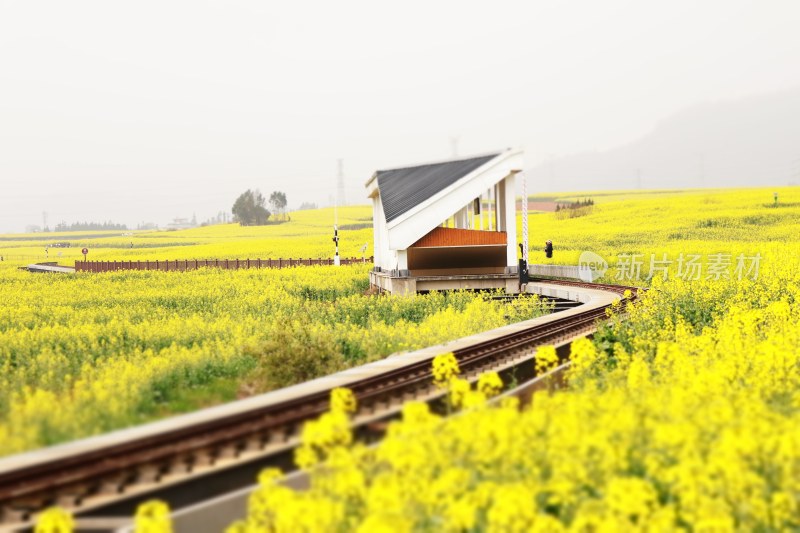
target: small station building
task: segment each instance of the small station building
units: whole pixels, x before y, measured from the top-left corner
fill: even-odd
[[[519,292],[515,178],[523,169],[523,152],[517,148],[474,157],[378,171],[366,182],[366,189],[373,206],[374,244],[374,268],[370,275],[371,285],[380,290],[399,294],[463,288],[478,289],[500,288],[512,293]]]

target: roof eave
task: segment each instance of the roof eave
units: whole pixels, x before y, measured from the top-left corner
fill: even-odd
[[[440,198],[447,195],[452,191],[460,187],[465,183],[471,181],[474,177],[479,175],[509,158],[525,152],[520,148],[512,148],[500,153],[496,156],[468,174],[462,177],[457,181],[433,195],[425,201],[418,204],[413,208],[403,213],[397,217],[387,222],[388,229],[391,229],[406,220],[413,217],[417,213],[423,210],[427,205],[435,202]],[[511,169],[509,173],[515,174],[523,169]]]
[[[378,175],[378,171],[375,171],[371,177],[369,178],[365,184],[365,187],[369,187],[370,184],[376,179]]]

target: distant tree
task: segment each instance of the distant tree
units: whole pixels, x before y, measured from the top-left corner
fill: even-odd
[[[308,202],[303,202],[300,206],[298,210],[313,210],[318,208],[318,206],[316,203]]]
[[[76,222],[69,224],[64,221],[62,221],[54,227],[54,231],[58,232],[73,231],[98,230],[108,230],[123,231],[128,229],[125,224],[118,224],[111,221],[101,222]]]
[[[232,208],[232,212],[234,216],[234,220],[239,222],[242,225],[265,225],[271,213],[265,208],[266,200],[259,190],[250,190],[248,189],[237,198]]]
[[[273,191],[270,196],[269,202],[275,213],[280,214],[284,218],[287,201],[285,192]]]

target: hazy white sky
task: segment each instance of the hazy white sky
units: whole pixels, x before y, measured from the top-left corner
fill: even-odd
[[[50,212],[50,222],[109,219],[134,225],[142,220],[164,223],[176,216],[205,218],[229,207],[243,189],[284,190],[293,208],[305,200],[326,204],[335,191],[336,158],[344,158],[349,200],[365,202],[362,185],[375,169],[449,157],[452,137],[458,135],[460,155],[523,145],[529,166],[555,154],[611,148],[641,136],[667,115],[698,102],[731,99],[800,85],[800,3],[795,0],[545,1],[266,2],[262,1],[0,1],[0,231],[21,231],[26,224],[41,224],[41,211]]]

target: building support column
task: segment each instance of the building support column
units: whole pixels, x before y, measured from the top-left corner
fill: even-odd
[[[381,223],[383,219],[382,216],[381,201],[379,195],[376,195],[373,199],[373,211],[375,220],[373,234],[373,251],[374,265],[377,267],[381,267],[383,263],[381,236],[384,231],[383,224]]]
[[[484,229],[484,219],[483,198],[483,194],[481,194],[478,198],[478,204],[479,208],[478,212],[479,220],[479,228],[482,232]]]
[[[468,206],[464,206],[458,213],[459,219],[456,227],[460,229],[469,229],[469,219]]]
[[[494,209],[493,213],[494,225],[494,229],[497,231],[501,231],[500,212],[500,205],[501,187],[499,183],[493,186]]]
[[[488,228],[489,232],[494,230],[494,213],[496,212],[496,208],[493,208],[493,195],[494,185],[487,190],[487,210]]]
[[[504,192],[503,197],[503,225],[507,235],[507,266],[518,267],[517,256],[518,256],[517,249],[516,209],[515,192],[515,174],[512,173],[502,180]]]
[[[404,275],[404,270],[407,275],[408,267],[407,250],[397,250],[397,268],[399,272],[400,270],[400,275]]]
[[[518,177],[521,181],[522,198],[521,201],[522,229],[521,241],[523,245],[522,252],[522,258],[527,265],[528,261],[528,207],[527,184],[526,175],[522,171],[518,173]]]

